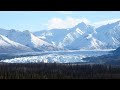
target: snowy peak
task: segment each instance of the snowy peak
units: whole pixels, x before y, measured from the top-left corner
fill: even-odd
[[[59,47],[61,47],[61,43],[65,37],[68,33],[69,32],[71,32],[69,30],[65,29],[51,29],[53,30],[43,31],[36,32],[33,34],[37,35],[41,40],[41,37],[45,39],[44,40],[48,42],[54,46]]]
[[[76,49],[79,49],[81,46],[81,42],[83,38],[83,40],[88,38],[85,38],[90,34],[91,36],[94,31],[93,27],[89,25],[86,25],[84,22],[80,23],[74,27],[69,30],[70,32],[67,34],[63,40],[63,46],[68,47],[70,47],[72,49],[73,46],[75,50]],[[88,39],[90,37],[89,35]]]
[[[102,31],[100,30],[104,31],[102,30],[107,31],[109,31],[107,30],[111,31],[111,29],[115,29],[115,28],[120,26],[120,21],[115,22],[110,24],[103,25],[97,28],[96,27],[96,31]]]
[[[37,37],[27,30],[25,31],[24,31],[21,33],[22,32],[18,33],[18,37],[16,38],[10,38],[14,41],[15,40],[17,42],[30,47],[33,48],[38,48],[42,46],[42,45],[46,45],[46,46],[50,45],[50,44],[44,41]],[[16,36],[15,34],[14,36]]]
[[[113,22],[108,24],[108,22],[105,26],[105,24],[97,28],[94,28],[94,27],[83,22],[80,23],[72,28],[70,28],[62,31],[67,31],[66,32],[65,34],[61,31],[57,30],[56,31],[57,32],[61,35],[59,36],[57,33],[56,37],[53,32],[49,31],[50,32],[52,36],[45,36],[43,37],[47,40],[45,41],[50,41],[53,43],[51,44],[57,45],[63,47],[67,49],[79,49],[83,48],[88,49],[92,48],[95,49],[115,49],[120,46],[120,21],[115,21],[117,22]],[[56,30],[52,30],[54,31]],[[58,38],[59,37],[61,38]]]
[[[20,44],[13,41],[12,41],[6,37],[2,35],[0,35],[0,53],[6,53],[13,52],[11,53],[20,52],[29,52],[34,51],[30,48]]]
[[[120,21],[118,21],[113,23],[105,25],[104,25],[98,28],[96,28],[96,32],[98,33],[94,34],[94,37],[103,42],[106,43],[104,47],[108,49],[115,49],[120,46]]]
[[[80,28],[84,27],[88,27],[87,26],[84,22],[82,22],[75,26],[76,27],[80,27]]]
[[[43,47],[48,46],[52,46],[52,44],[50,44],[47,42],[41,39],[34,35],[29,31],[27,30],[22,32],[14,30],[8,30],[8,32],[4,34],[6,35],[4,36],[8,36],[6,37],[13,41],[21,44],[34,49],[35,50],[40,50],[41,52],[41,47],[45,46]],[[0,32],[2,35],[3,33]]]
[[[43,45],[47,45],[46,46],[50,45],[50,44],[42,40],[35,36],[31,33],[30,35],[31,39],[31,43],[34,44],[34,47],[39,47]]]
[[[113,23],[112,23],[100,26],[101,27],[96,28],[83,22],[80,23],[72,28],[64,29],[55,29],[40,31],[33,33],[27,30],[22,32],[21,31],[17,31],[13,29],[12,30],[8,30],[0,29],[0,33],[0,39],[2,43],[4,42],[5,45],[13,45],[15,41],[15,45],[17,45],[16,42],[23,45],[31,48],[35,50],[55,50],[56,47],[56,50],[59,46],[59,48],[68,49],[115,49],[120,46],[120,21],[118,21]],[[3,36],[1,36],[1,35],[5,35]],[[10,39],[5,39],[8,38]],[[5,44],[6,42],[7,44]],[[11,42],[12,41],[14,42]]]
[[[120,23],[120,19],[119,21],[109,24],[110,25],[114,25],[114,26],[118,25],[119,27]]]
[[[79,24],[72,28],[70,29],[75,30],[79,28],[82,32],[86,33],[90,34],[88,33],[93,33],[94,31],[94,27],[90,25],[86,24],[83,22],[79,23]]]
[[[35,34],[39,36],[39,37],[43,37],[47,40],[45,41],[50,41],[52,45],[53,44],[57,46],[62,47],[68,49],[65,47],[71,46],[71,48],[75,46],[77,47],[75,48],[79,47],[80,41],[82,39],[86,39],[85,35],[86,37],[88,34],[92,34],[94,30],[92,26],[88,25],[83,22],[80,23],[74,27],[73,28],[65,29],[66,30],[54,29],[47,31],[49,32],[43,31],[40,36],[40,34],[38,35],[37,33]],[[51,33],[51,36],[46,34],[49,33],[47,32]],[[74,45],[75,44],[77,45]]]

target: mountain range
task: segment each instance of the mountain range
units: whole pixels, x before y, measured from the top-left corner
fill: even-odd
[[[38,51],[63,50],[84,50],[103,49],[115,49],[119,47],[120,47],[120,21],[119,21],[109,24],[103,25],[99,27],[95,28],[94,26],[86,24],[87,23],[82,22],[72,28],[62,29],[61,29],[41,30],[36,32],[31,32],[27,30],[25,31],[20,31],[12,29],[11,30],[1,29],[0,30],[0,53],[9,52],[27,52]]]
[[[93,26],[85,24],[84,22],[80,23],[74,27],[72,28],[60,30],[62,29],[58,29],[48,30],[34,32],[34,34],[40,38],[42,38],[46,41],[50,41],[48,42],[54,45],[59,46],[66,49],[77,50],[87,49],[87,50],[91,49],[89,50],[96,49],[115,49],[119,47],[120,45],[120,21],[116,21],[118,22],[114,22],[110,24],[103,25],[97,28],[96,28]]]

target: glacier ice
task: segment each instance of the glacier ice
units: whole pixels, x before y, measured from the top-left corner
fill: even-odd
[[[67,50],[69,51],[48,51],[41,53],[36,53],[37,55],[36,57],[34,52],[33,55],[35,56],[29,56],[21,57],[10,59],[1,60],[0,62],[13,63],[38,63],[42,62],[47,63],[55,63],[53,62],[60,63],[66,63],[81,62],[87,62],[81,59],[92,56],[98,56],[106,54],[108,54],[109,51],[101,51],[103,50],[99,51],[86,51],[82,50],[84,51],[76,50],[69,50],[71,51]],[[26,53],[26,55],[29,54],[31,53]]]

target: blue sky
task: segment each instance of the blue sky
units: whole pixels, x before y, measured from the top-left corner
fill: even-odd
[[[46,29],[59,28],[65,28],[72,27],[77,24],[83,21],[84,22],[91,24],[100,24],[107,21],[112,20],[112,21],[120,19],[120,11],[0,11],[0,28],[9,29],[14,29],[22,31],[26,30],[30,30],[32,32]]]

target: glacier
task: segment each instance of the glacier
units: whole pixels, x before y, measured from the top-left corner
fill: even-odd
[[[80,51],[82,50],[69,50],[67,51],[52,51],[40,52],[42,53],[38,52],[36,54],[36,52],[31,54],[31,55],[30,57],[30,53],[25,53],[22,55],[24,55],[26,56],[22,57],[16,57],[18,58],[14,57],[16,58],[1,60],[0,62],[9,63],[41,63],[39,62],[48,63],[56,63],[54,62],[59,63],[71,63],[78,62],[82,63],[83,62],[85,63],[86,61],[82,59],[84,58],[93,56],[97,57],[98,56],[104,55],[109,53],[109,49],[108,51],[106,50],[96,50],[98,51],[93,50],[93,51],[86,50]],[[21,55],[23,54],[22,53],[20,54],[18,53],[18,55]],[[17,55],[17,52],[16,54],[14,55]]]

